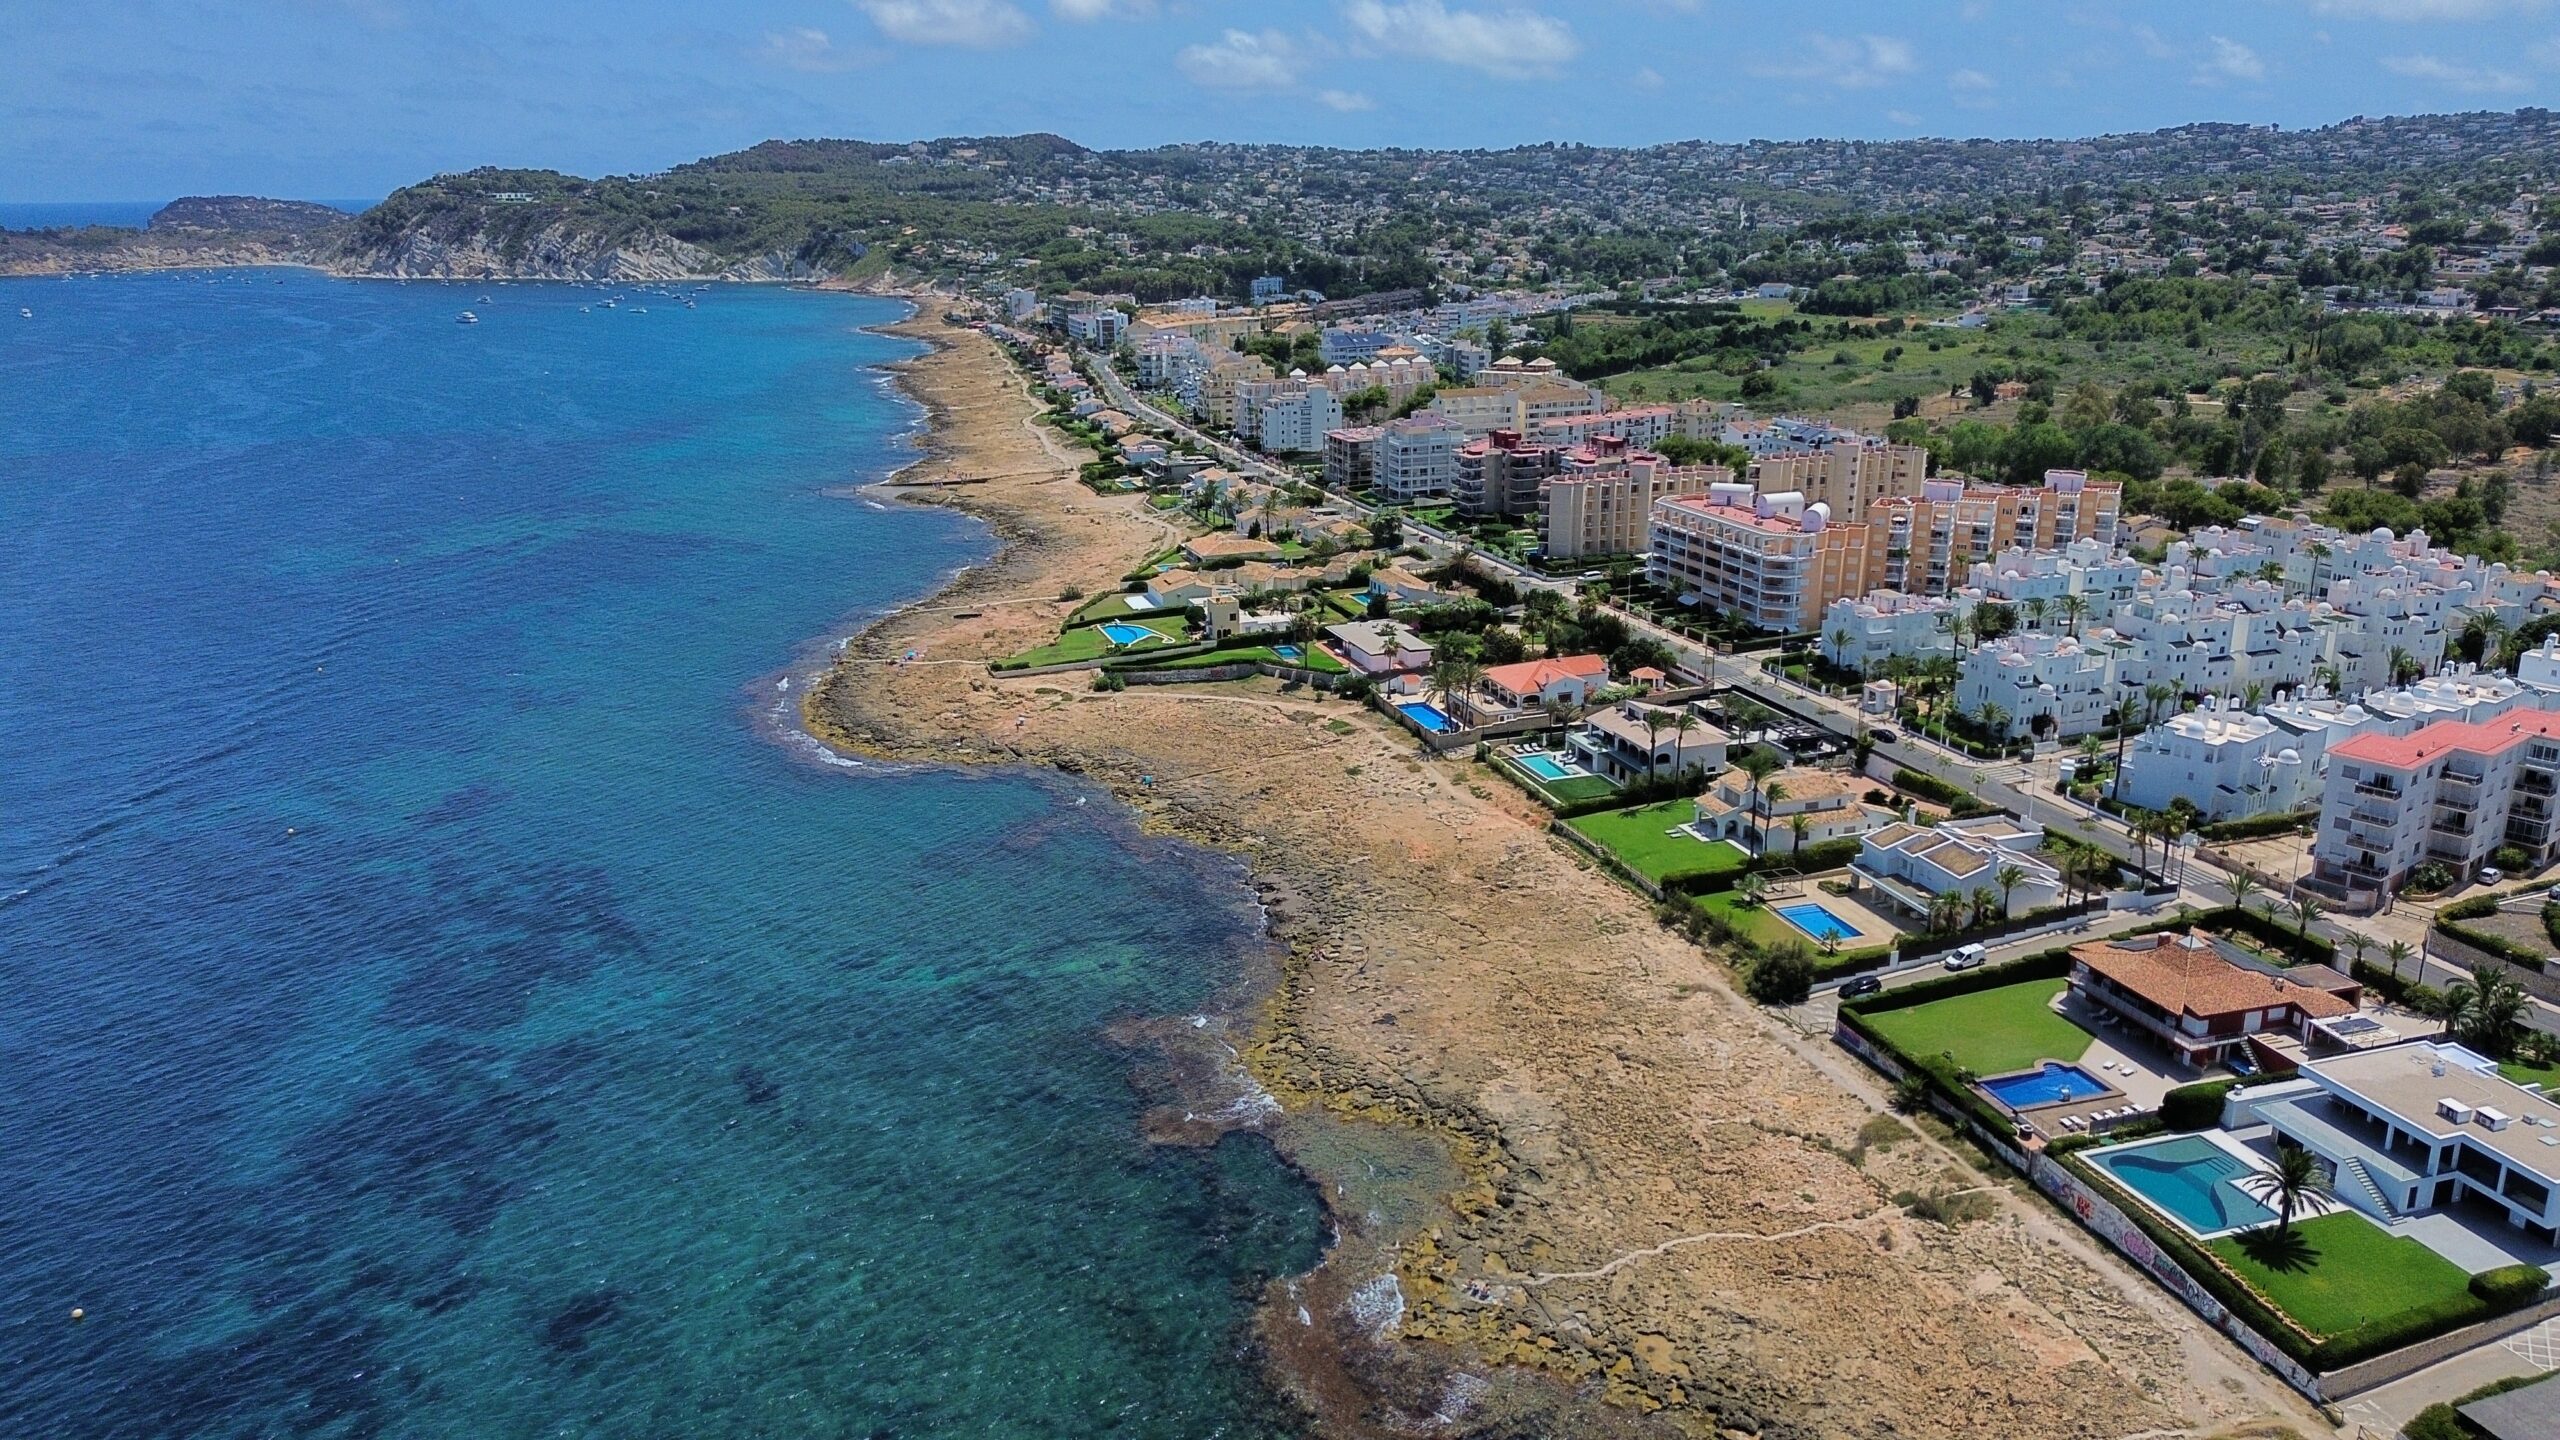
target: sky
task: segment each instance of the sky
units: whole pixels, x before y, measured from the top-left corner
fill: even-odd
[[[209,191],[336,199],[371,197],[438,172],[495,163],[593,174],[642,172],[777,137],[924,138],[1047,130],[1098,148],[1210,139],[1364,146],[1495,147],[1549,140],[1635,145],[1680,139],[2086,136],[2218,119],[2309,127],[2349,116],[2560,105],[2560,0],[2157,0],[2114,4],[2058,0],[1290,0],[4,0],[0,24],[0,202],[151,200]]]

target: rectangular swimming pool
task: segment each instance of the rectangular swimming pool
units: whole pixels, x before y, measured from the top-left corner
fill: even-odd
[[[2276,1218],[2275,1212],[2240,1189],[2235,1180],[2252,1172],[2249,1165],[2201,1136],[2181,1136],[2119,1148],[2087,1152],[2087,1160],[2093,1165],[2200,1236],[2269,1223]]]
[[[1100,628],[1106,639],[1116,646],[1128,646],[1158,637],[1156,632],[1144,626],[1118,622],[1104,623]]]
[[[1434,733],[1447,733],[1458,728],[1450,717],[1436,706],[1428,702],[1400,702],[1396,708],[1414,721],[1425,730]]]
[[[1578,767],[1543,753],[1532,753],[1515,757],[1522,768],[1539,779],[1551,782],[1575,778],[1585,773]]]
[[[2019,1110],[2089,1098],[2107,1093],[2114,1088],[2075,1065],[2046,1062],[2038,1071],[1980,1080],[1981,1087],[2013,1109]]]
[[[1775,914],[1819,941],[1854,939],[1859,933],[1858,928],[1842,920],[1819,903],[1806,902],[1773,907]]]
[[[1303,651],[1297,645],[1277,645],[1272,647],[1274,656],[1285,661],[1296,661],[1302,658]]]

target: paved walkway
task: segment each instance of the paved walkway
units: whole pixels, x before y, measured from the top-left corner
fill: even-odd
[[[2554,1319],[2361,1394],[2339,1407],[2346,1420],[2373,1440],[2395,1436],[2417,1413],[2432,1404],[2449,1401],[2488,1384],[2517,1375],[2547,1373],[2560,1368],[2560,1319]]]

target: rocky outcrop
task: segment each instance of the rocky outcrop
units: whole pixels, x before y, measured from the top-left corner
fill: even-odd
[[[614,238],[557,222],[523,237],[501,241],[479,230],[451,240],[423,228],[409,230],[381,245],[352,244],[323,258],[330,268],[346,274],[392,278],[665,281],[677,280],[816,281],[830,274],[782,251],[731,261],[687,242],[653,232]]]

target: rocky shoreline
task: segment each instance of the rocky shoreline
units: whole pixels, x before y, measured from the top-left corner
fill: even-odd
[[[1968,1435],[2098,1437],[2195,1426],[2290,1434],[2303,1409],[2072,1226],[1936,1140],[1876,1111],[1873,1080],[1827,1044],[1740,1002],[1711,958],[1656,926],[1643,904],[1543,833],[1543,815],[1475,765],[1427,761],[1369,711],[1265,682],[1092,694],[1077,677],[997,678],[984,663],[1045,638],[1066,611],[1172,541],[1173,527],[1132,499],[1099,497],[1075,482],[1076,455],[1035,424],[1028,388],[988,340],[924,311],[888,329],[933,347],[896,370],[929,416],[925,457],[896,479],[902,494],[980,516],[1004,542],[998,557],[852,639],[802,704],[808,729],[842,750],[928,763],[1054,766],[1106,786],[1149,827],[1238,855],[1256,879],[1283,954],[1269,996],[1194,1062],[1233,1065],[1259,1102],[1240,1115],[1322,1188],[1341,1236],[1316,1273],[1273,1284],[1254,1331],[1277,1381],[1327,1434]],[[1987,1218],[1955,1226],[1911,1216],[1907,1199],[1961,1190],[1999,1194]],[[1229,1120],[1152,1114],[1149,1134],[1199,1144]]]

